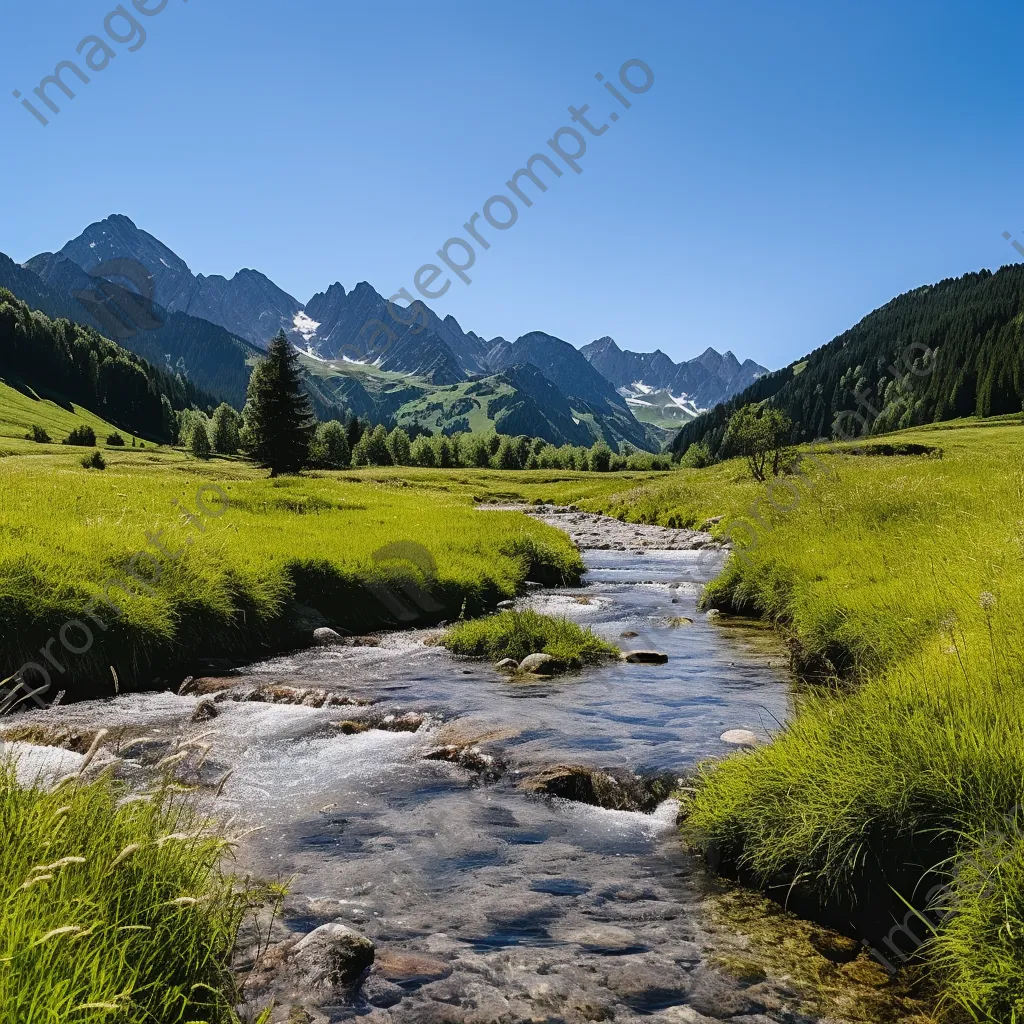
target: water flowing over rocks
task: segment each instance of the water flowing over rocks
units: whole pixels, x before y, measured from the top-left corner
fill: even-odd
[[[548,506],[527,510],[569,531],[589,553],[586,589],[530,589],[516,604],[567,616],[613,642],[627,635],[635,647],[668,655],[656,668],[612,659],[576,674],[531,676],[455,659],[422,631],[344,638],[232,672],[189,680],[179,694],[136,694],[23,716],[15,742],[32,770],[73,771],[101,727],[109,728],[102,750],[129,784],[144,789],[168,756],[181,780],[199,786],[214,811],[243,833],[233,871],[290,885],[278,918],[245,925],[239,958],[248,1006],[265,1006],[275,998],[274,1024],[503,1024],[612,1021],[616,1024],[797,1024],[824,1019],[807,1009],[808,994],[787,969],[751,969],[752,942],[740,927],[720,923],[707,908],[719,887],[678,843],[673,787],[699,760],[728,753],[722,735],[744,729],[763,742],[788,714],[790,699],[786,660],[772,632],[724,618],[712,628],[697,606],[701,586],[725,555],[707,548],[707,535],[639,526]],[[841,970],[828,956],[808,941],[806,956]],[[824,938],[818,944],[832,957],[837,946]]]

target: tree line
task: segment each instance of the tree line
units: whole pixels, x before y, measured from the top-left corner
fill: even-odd
[[[316,422],[296,351],[282,332],[270,345],[266,356],[253,370],[243,414],[224,403],[209,416],[193,408],[178,413],[177,441],[198,457],[207,458],[213,453],[230,455],[242,452],[275,475],[308,468],[343,469],[370,466],[414,466],[438,468],[489,468],[503,470],[557,469],[602,472],[626,469],[668,470],[672,460],[633,449],[616,454],[602,441],[589,447],[566,445],[559,447],[539,438],[493,434],[410,434],[400,426],[390,428],[352,416],[346,421]]]

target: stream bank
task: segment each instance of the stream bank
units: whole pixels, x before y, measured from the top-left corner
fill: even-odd
[[[257,1006],[275,997],[281,1023],[364,1020],[371,1024],[516,1024],[521,1021],[579,1024],[586,1021],[762,1024],[826,1020],[807,981],[759,956],[757,941],[711,909],[728,889],[710,878],[677,842],[675,800],[665,799],[649,814],[530,794],[523,783],[555,765],[578,764],[641,776],[683,774],[701,759],[729,753],[721,734],[743,729],[766,741],[791,710],[787,653],[770,629],[707,616],[696,608],[701,585],[721,564],[721,551],[708,558],[707,535],[626,524],[578,511],[529,508],[579,538],[589,570],[584,589],[534,589],[518,605],[569,617],[622,646],[656,647],[670,656],[665,665],[611,663],[576,675],[526,682],[507,678],[487,663],[460,661],[430,643],[429,630],[386,634],[361,643],[312,648],[201,683],[202,693],[133,695],[61,709],[60,726],[81,732],[110,727],[127,776],[142,781],[152,765],[184,744],[213,744],[194,777],[212,788],[227,776],[217,808],[254,832],[238,848],[237,870],[290,884],[283,915],[273,926],[266,955],[255,960],[256,932],[245,935],[253,970],[246,992]],[[325,982],[300,942],[325,925],[344,925],[377,947],[371,972],[357,984]],[[447,747],[475,753],[472,761],[435,756]],[[834,962],[806,941],[806,957],[831,968]],[[54,711],[24,717],[45,724]],[[62,750],[64,771],[78,755]]]

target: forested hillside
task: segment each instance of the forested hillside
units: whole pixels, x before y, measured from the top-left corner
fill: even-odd
[[[717,457],[729,416],[743,405],[764,401],[787,412],[793,420],[793,441],[832,437],[838,416],[843,434],[877,433],[966,416],[990,416],[1022,411],[1024,404],[1024,265],[1012,265],[993,273],[985,270],[916,289],[892,300],[843,334],[791,366],[761,378],[744,391],[683,428],[672,447],[680,455],[692,444],[702,440]]]
[[[188,381],[156,368],[140,357],[101,337],[95,330],[62,319],[53,320],[16,298],[11,292],[0,287],[0,377],[13,386],[27,385],[44,396],[81,405],[111,422],[140,435],[162,440],[173,440],[176,433],[174,411],[194,406],[208,410],[218,403]]]

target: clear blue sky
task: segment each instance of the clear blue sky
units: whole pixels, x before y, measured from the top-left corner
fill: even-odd
[[[625,59],[649,63],[656,81],[602,136],[589,138],[581,176],[568,171],[477,259],[470,288],[457,281],[434,308],[488,337],[542,329],[579,345],[609,333],[623,346],[689,358],[709,345],[776,367],[821,344],[894,295],[922,283],[1020,259],[1000,232],[1023,239],[1024,7],[1012,2],[754,2],[412,2],[313,0],[170,0],[160,15],[143,19],[148,39],[135,53],[112,43],[117,55],[45,129],[10,95],[15,88],[27,95],[88,34],[101,33],[113,0],[16,0],[4,6],[0,249],[20,261],[58,247],[92,221],[120,211],[167,243],[198,273],[232,273],[245,266],[260,269],[303,302],[338,279],[348,288],[365,278],[386,295],[404,285],[462,225],[560,126],[571,124],[566,106],[591,103],[596,126],[618,105],[593,76],[615,80]]]

